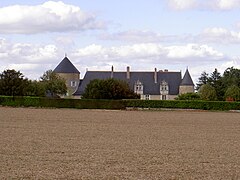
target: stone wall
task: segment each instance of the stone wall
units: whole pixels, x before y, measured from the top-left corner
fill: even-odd
[[[72,95],[77,89],[79,85],[80,79],[80,74],[74,73],[57,73],[58,75],[66,80],[66,85],[68,89],[68,95],[66,96],[72,96]],[[71,83],[75,82],[75,86],[71,86],[74,85]]]
[[[185,86],[180,86],[179,89],[179,94],[192,93],[194,92],[194,86],[189,86],[183,85]]]

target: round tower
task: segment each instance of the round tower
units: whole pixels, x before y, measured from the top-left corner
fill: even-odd
[[[54,70],[55,73],[66,80],[67,92],[67,96],[72,96],[72,95],[77,89],[79,85],[80,79],[80,72],[78,70],[71,62],[66,56],[58,65]]]

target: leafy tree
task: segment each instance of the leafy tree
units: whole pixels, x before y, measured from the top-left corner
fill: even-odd
[[[49,70],[45,72],[41,78],[40,76],[41,81],[39,82],[43,83],[45,89],[47,94],[50,94],[51,97],[55,97],[59,95],[63,95],[66,94],[67,90],[67,87],[65,83],[65,80],[59,76],[54,72],[51,70]]]
[[[113,79],[109,79],[103,80],[95,79],[90,82],[85,89],[85,91],[82,98],[89,99],[134,99],[139,98],[139,95],[135,94],[130,88],[128,84],[124,81]]]
[[[12,69],[13,70],[6,70],[1,73],[3,74],[0,74],[0,92],[2,95],[13,96],[23,96],[26,94],[26,90],[28,86],[28,81],[20,71],[16,71]]]
[[[240,87],[240,69],[236,69],[232,67],[231,68],[227,68],[224,73],[223,75],[223,79],[222,80],[226,88],[227,87],[228,87],[232,85],[236,85],[236,86]]]
[[[225,93],[225,97],[226,99],[230,99],[235,101],[239,101],[240,99],[240,88],[238,86],[234,85],[233,85],[228,88],[227,89]]]
[[[46,93],[45,87],[43,82],[35,81],[31,81],[31,80],[27,82],[29,83],[28,87],[26,91],[26,95],[29,96],[37,96],[44,97],[46,95],[45,91]]]
[[[217,97],[215,88],[213,87],[209,84],[205,84],[201,86],[199,90],[199,94],[201,99],[203,100],[207,100],[212,101],[217,100]]]
[[[224,100],[224,95],[225,91],[224,84],[222,82],[222,77],[221,75],[216,68],[215,69],[211,74],[209,78],[208,83],[215,88],[218,101],[219,100]]]
[[[195,85],[197,85],[196,89],[199,90],[201,86],[208,83],[209,81],[209,76],[207,72],[206,74],[205,70],[203,73],[202,71],[200,78],[199,76],[198,83]]]
[[[195,93],[186,93],[178,95],[179,96],[176,98],[174,99],[179,100],[199,100],[200,98],[199,94]]]

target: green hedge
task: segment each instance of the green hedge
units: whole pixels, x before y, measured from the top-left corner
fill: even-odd
[[[81,99],[83,100],[75,99],[52,99],[48,98],[30,97],[18,97],[0,96],[0,105],[4,106],[23,107],[44,107],[63,108],[67,108],[90,109],[126,109],[127,107],[138,108],[164,108],[191,109],[214,110],[240,110],[240,102],[234,102],[212,101],[182,101],[174,100],[170,101],[152,100],[91,100]]]
[[[23,107],[43,107],[64,108],[68,108],[89,109],[125,109],[125,107],[122,101],[116,100],[88,100],[68,99],[56,99],[48,98],[28,97],[14,97],[0,96],[0,105],[4,106]]]
[[[188,109],[192,109],[211,110],[240,110],[240,102],[235,102],[215,101],[177,101],[179,100],[170,101],[150,100],[125,100],[125,105],[126,107],[141,108],[171,108]]]

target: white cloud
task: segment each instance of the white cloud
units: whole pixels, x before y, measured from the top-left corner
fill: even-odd
[[[59,53],[58,48],[54,45],[50,44],[46,45],[40,45],[24,43],[12,43],[5,39],[0,39],[0,59],[1,57],[0,66],[0,71],[2,71],[6,69],[14,69],[19,70],[26,76],[30,78],[38,78],[39,76],[43,74],[43,72],[54,67],[58,62]]]
[[[193,59],[197,57],[198,58],[206,58],[219,59],[223,58],[224,56],[223,54],[215,50],[207,45],[189,44],[188,45],[182,46],[171,46],[166,48],[170,51],[168,51],[167,57],[172,58],[191,58]]]
[[[198,3],[197,0],[168,0],[168,5],[173,9],[178,10],[182,10],[191,9],[196,7]]]
[[[119,61],[124,63],[128,63],[135,64],[140,62],[146,64],[144,65],[149,66],[153,63],[158,64],[172,64],[180,62],[188,64],[195,64],[199,62],[204,63],[205,58],[209,64],[209,60],[214,62],[223,60],[225,58],[224,54],[213,49],[213,48],[206,45],[190,44],[179,46],[162,46],[161,44],[153,43],[140,43],[142,44],[137,44],[122,46],[104,47],[100,45],[96,45],[94,44],[84,48],[76,50],[73,55],[81,60],[82,64],[85,61],[86,64],[91,63],[88,61],[95,62],[117,62]]]
[[[240,8],[240,0],[217,0],[216,3],[216,8],[220,9],[221,10],[229,10],[233,9]]]
[[[219,28],[216,27],[212,28],[208,28],[204,29],[202,33],[200,33],[197,37],[198,40],[202,42],[213,43],[233,44],[240,43],[240,32],[232,31],[228,30],[224,28]]]
[[[226,10],[239,9],[240,7],[240,0],[210,0],[212,1],[206,0],[167,0],[169,7],[175,10],[185,10],[196,9],[203,10],[201,9],[216,10]]]
[[[109,70],[113,64],[116,70],[125,70],[125,66],[130,66],[132,70],[153,70],[155,67],[161,69],[184,70],[186,66],[192,67],[220,67],[222,64],[227,62],[228,57],[222,53],[207,45],[192,44],[169,46],[171,45],[165,46],[158,43],[137,43],[132,45],[112,46],[109,47],[96,44],[89,45],[83,48],[73,49],[69,52],[68,56],[73,63],[81,72],[82,78],[87,67],[90,70]],[[0,71],[2,71],[9,68],[19,70],[27,77],[33,79],[38,79],[47,69],[54,69],[63,58],[63,53],[58,46],[51,44],[42,45],[23,43],[13,43],[5,39],[0,39],[0,55],[1,59],[0,64]],[[201,72],[201,68],[199,68],[199,76]],[[240,62],[235,60],[235,64]],[[197,74],[192,76],[197,77]]]
[[[103,28],[104,23],[96,20],[96,15],[82,11],[79,7],[71,5],[65,4],[59,0],[58,2],[52,1],[48,1],[40,5],[34,6],[23,6],[17,5],[0,8],[0,33],[4,33],[8,34],[12,33],[21,34],[40,33],[45,32],[56,32],[77,31],[81,31],[91,29],[96,29]]]

